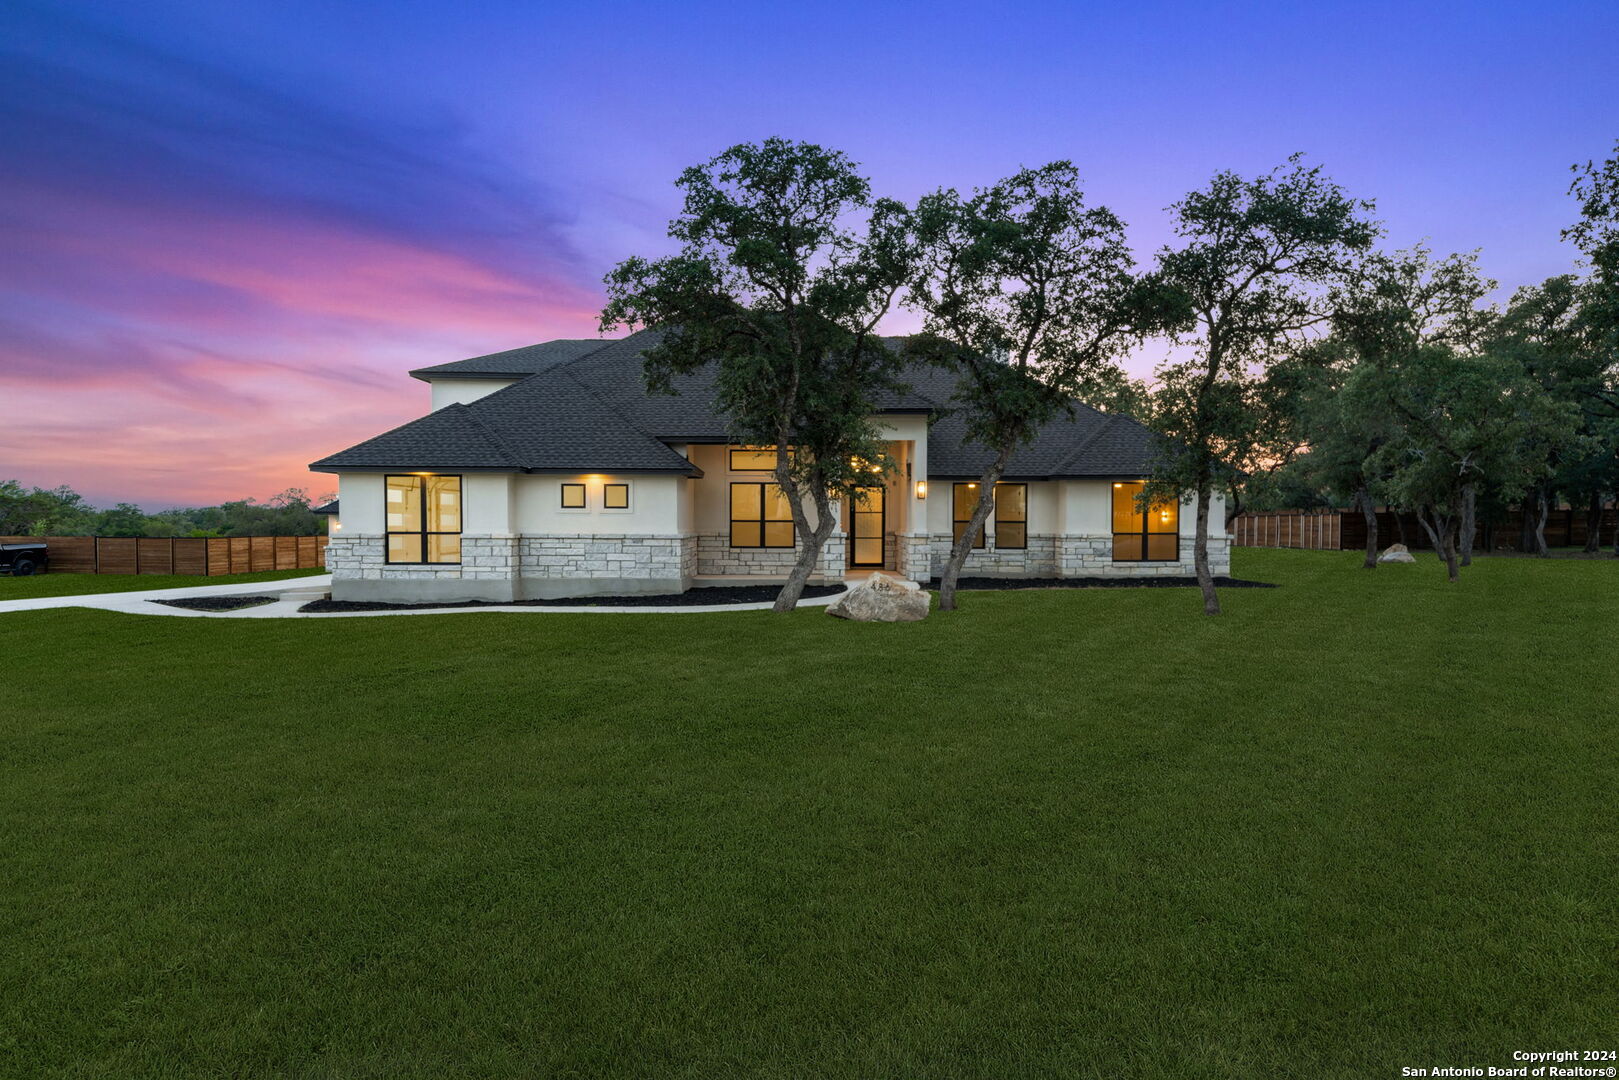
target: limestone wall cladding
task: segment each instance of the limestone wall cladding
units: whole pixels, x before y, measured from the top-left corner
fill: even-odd
[[[1029,535],[1027,539],[1027,547],[1020,549],[1000,549],[988,547],[970,552],[963,569],[963,575],[1049,577],[1057,576],[1057,537],[1046,535]],[[941,576],[950,552],[953,538],[948,534],[936,534],[931,538],[930,555],[930,576]],[[992,544],[992,537],[985,542]]]
[[[1192,540],[1182,538],[1179,560],[1164,562],[1119,562],[1114,560],[1112,536],[1030,535],[1026,549],[979,549],[970,553],[963,571],[965,575],[1045,577],[1097,577],[1118,576],[1141,577],[1180,577],[1194,574]],[[929,540],[928,551],[929,577],[941,575],[952,544],[949,534],[934,534]],[[1212,572],[1217,576],[1230,575],[1230,548],[1227,536],[1210,536],[1209,551]]]
[[[790,573],[798,557],[800,547],[767,549],[749,548],[732,548],[726,534],[702,534],[695,538],[697,572],[705,576],[784,576]],[[834,532],[827,540],[822,550],[817,573],[826,580],[843,580],[845,566],[846,538],[842,532]]]
[[[586,536],[525,536],[518,538],[518,568],[523,578],[586,579],[678,579],[688,581],[694,572],[696,561],[695,537],[627,534],[619,535],[598,534]]]
[[[338,535],[330,538],[325,561],[335,580],[398,581],[460,579],[493,581],[516,578],[678,579],[687,584],[696,574],[726,576],[784,576],[792,569],[796,549],[731,549],[726,535],[678,536],[628,534],[585,536],[462,536],[462,563],[441,565],[387,564],[384,536]],[[1190,576],[1194,571],[1191,539],[1183,537],[1177,562],[1114,562],[1111,536],[1062,536],[1030,536],[1027,549],[987,549],[971,552],[964,571],[969,575],[1046,577],[1135,576]],[[888,565],[917,581],[941,574],[951,543],[949,534],[894,536]],[[828,538],[820,560],[819,577],[836,582],[845,578],[846,536],[838,531]],[[1230,540],[1217,534],[1209,539],[1211,570],[1219,577],[1230,574]]]
[[[1064,536],[1059,539],[1058,549],[1061,577],[1121,576],[1142,577],[1186,577],[1195,574],[1193,543],[1191,538],[1182,537],[1180,545],[1180,559],[1172,562],[1116,562],[1112,556],[1113,547],[1112,536]],[[1228,536],[1216,535],[1209,538],[1208,547],[1211,570],[1215,576],[1227,576],[1230,572],[1230,545]]]
[[[896,537],[896,547],[894,567],[900,573],[912,580],[924,582],[933,576],[932,565],[933,537],[923,534],[903,534]]]
[[[336,580],[386,580],[503,579],[512,577],[516,564],[517,537],[463,535],[461,542],[461,562],[456,564],[389,564],[386,560],[386,542],[384,536],[340,535],[329,538],[326,566]]]

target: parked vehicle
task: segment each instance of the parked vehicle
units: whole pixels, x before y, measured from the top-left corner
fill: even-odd
[[[45,572],[48,568],[48,548],[45,542],[0,544],[0,573],[9,573],[13,576],[29,576],[36,573]]]

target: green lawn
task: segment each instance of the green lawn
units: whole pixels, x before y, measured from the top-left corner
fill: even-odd
[[[49,573],[17,578],[9,575],[0,575],[0,601],[41,597],[134,591],[273,581],[327,573],[324,569],[274,571],[207,577],[192,575],[139,575],[64,573]]]
[[[1174,1078],[1399,1077],[1401,1066],[1512,1065],[1511,1052],[1619,1045],[1619,632],[1619,561],[1483,560],[1450,587],[1437,560],[1360,572],[1357,554],[1239,551],[1234,572],[1285,586],[1225,593],[1226,616],[1206,620],[1192,589],[964,593],[961,612],[911,625],[853,625],[824,616],[470,614],[334,620],[157,619],[78,609],[0,616],[6,674],[0,729],[0,1077]]]

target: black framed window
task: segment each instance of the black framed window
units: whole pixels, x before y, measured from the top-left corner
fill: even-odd
[[[587,489],[586,484],[569,482],[560,484],[560,506],[564,509],[584,509],[587,505]]]
[[[1178,502],[1171,500],[1152,504],[1143,510],[1138,499],[1144,488],[1144,481],[1114,483],[1112,493],[1113,561],[1177,561],[1179,557]]]
[[[762,482],[732,482],[730,486],[730,547],[735,548],[793,548],[795,541],[795,530],[789,501],[777,484]]]
[[[1023,549],[1027,547],[1027,483],[996,483],[995,488],[994,510],[996,543],[996,549]]]
[[[732,447],[729,451],[729,470],[735,472],[757,471],[772,472],[777,468],[778,458],[776,447],[771,446],[766,447]]]
[[[960,539],[970,523],[975,508],[979,498],[979,484],[975,482],[963,482],[953,484],[953,542]],[[974,549],[981,549],[985,547],[985,531],[981,526],[973,542]]]
[[[461,561],[460,545],[462,526],[461,477],[457,475],[412,475],[386,476],[386,561],[391,564],[455,564]]]
[[[629,510],[629,495],[630,487],[628,483],[605,483],[603,487],[603,508],[610,510]]]

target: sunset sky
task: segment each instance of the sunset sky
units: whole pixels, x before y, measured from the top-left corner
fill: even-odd
[[[908,201],[937,186],[973,187],[1027,164],[1072,158],[1092,197],[1121,213],[1143,258],[1169,238],[1163,208],[1220,168],[1259,172],[1302,150],[1355,194],[1375,199],[1394,246],[1426,239],[1440,252],[1476,248],[1503,291],[1571,269],[1569,165],[1610,153],[1619,130],[1619,3],[1338,4],[685,4],[248,0],[39,5],[9,0],[0,26],[0,479],[75,487],[100,505],[127,499],[153,509],[334,485],[305,464],[426,411],[429,391],[406,370],[561,336],[593,336],[603,272],[625,255],[664,253],[676,173],[735,142],[779,135],[837,146],[861,162],[879,191]],[[1149,350],[1132,362],[1144,374],[1157,358]]]

